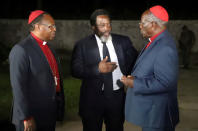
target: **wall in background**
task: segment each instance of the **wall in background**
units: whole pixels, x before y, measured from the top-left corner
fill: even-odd
[[[57,31],[56,32],[56,37],[54,41],[53,42],[54,47],[58,49],[65,49],[69,51],[73,49],[75,42],[88,35],[92,33],[91,26],[90,28],[89,20],[56,20]],[[0,19],[0,43],[9,44],[13,45],[24,38],[29,34],[27,22],[27,20],[17,19],[19,20],[4,19]],[[141,50],[141,49],[147,42],[147,41],[143,39],[140,33],[139,28],[139,21],[133,20],[128,21],[114,20],[116,21],[112,21],[112,25],[113,29],[112,32],[129,36],[137,50]],[[168,25],[168,29],[170,32],[174,37],[178,47],[178,40],[181,30],[181,29],[184,24],[188,26],[195,34],[197,38],[196,44],[194,45],[193,52],[198,52],[198,20],[173,20],[175,21],[170,21]]]

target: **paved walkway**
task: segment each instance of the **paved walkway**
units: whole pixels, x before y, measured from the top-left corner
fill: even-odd
[[[195,109],[190,110],[192,109],[180,109],[180,119],[181,119],[179,124],[178,125],[176,129],[176,131],[198,131],[198,109],[194,110]],[[57,127],[56,131],[82,131],[82,126],[81,121],[70,121],[68,122],[64,122],[66,123],[59,125],[61,124],[57,125]],[[140,129],[139,127],[127,122],[125,122],[124,127],[124,131],[141,131],[141,127]],[[105,131],[104,127],[103,130],[104,131]]]
[[[180,74],[178,88],[179,107],[180,111],[180,122],[176,128],[176,131],[198,131],[198,82],[197,84],[198,78],[198,70],[197,68],[193,68],[189,70],[184,70],[182,69],[180,70]],[[58,124],[57,127],[56,131],[82,131],[82,125],[80,120],[76,120],[78,121],[69,121],[65,122],[62,124]],[[140,131],[142,130],[138,127],[134,125],[127,122],[125,122],[124,127],[124,131]],[[103,130],[104,131],[105,131],[104,127]]]

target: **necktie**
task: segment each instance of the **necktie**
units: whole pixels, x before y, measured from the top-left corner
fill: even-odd
[[[107,55],[108,57],[107,63],[108,62],[110,62],[111,61],[108,49],[105,42],[101,42],[103,43],[103,60]]]
[[[113,90],[113,85],[112,72],[108,72],[110,73],[106,73],[103,75],[104,81],[104,93],[106,97],[107,95],[107,97],[111,95]],[[105,42],[103,42],[103,57],[104,59],[107,55],[108,57],[108,58],[107,62],[111,62],[111,61],[108,49]]]

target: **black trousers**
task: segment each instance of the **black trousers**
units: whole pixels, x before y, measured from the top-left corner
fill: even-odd
[[[81,116],[82,120],[83,127],[83,131],[102,131],[102,126],[104,121],[105,125],[106,131],[123,131],[124,117],[124,109],[125,95],[124,90],[120,89],[122,90],[113,91],[113,95],[107,96],[105,96],[102,92],[101,94],[99,103],[95,103],[99,109],[96,110],[98,111],[93,110],[89,110],[90,115],[88,116]]]

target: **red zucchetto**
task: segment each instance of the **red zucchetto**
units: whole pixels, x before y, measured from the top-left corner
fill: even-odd
[[[161,20],[164,21],[168,22],[169,18],[168,13],[166,10],[166,9],[159,5],[155,5],[157,6],[154,6],[149,9],[151,13]]]
[[[34,10],[36,11],[32,11],[29,16],[28,23],[29,24],[35,19],[42,14],[45,13],[44,11],[40,10]]]

